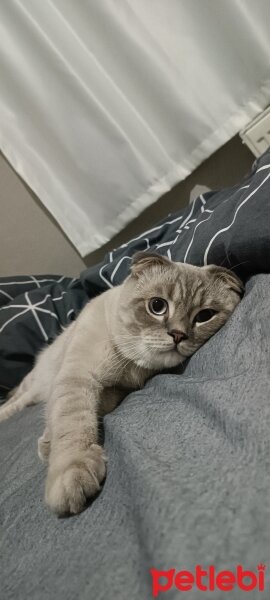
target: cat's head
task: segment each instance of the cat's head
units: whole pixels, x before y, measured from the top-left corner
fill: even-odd
[[[239,302],[243,293],[243,284],[235,274],[225,268],[212,265],[200,267],[170,261],[161,255],[141,252],[134,256],[131,268],[131,274],[121,287],[117,319],[117,344],[122,353],[139,365],[151,369],[158,369],[174,367],[191,355],[224,324]]]

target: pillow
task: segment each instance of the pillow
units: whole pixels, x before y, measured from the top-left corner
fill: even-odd
[[[139,250],[144,251],[150,249],[166,255],[173,260],[190,263],[195,265],[214,264],[221,265],[233,270],[243,279],[260,272],[270,272],[270,150],[269,150],[254,163],[251,174],[239,185],[218,191],[203,193],[183,210],[167,217],[164,220],[117,249],[107,254],[103,263],[83,271],[79,280],[57,276],[42,276],[19,278],[0,279],[0,350],[0,394],[4,397],[9,389],[17,385],[32,367],[35,355],[45,343],[50,343],[59,332],[77,315],[88,299],[113,286],[121,283],[128,274],[132,255]]]
[[[251,173],[243,182],[231,188],[207,192],[197,197],[193,203],[180,212],[168,216],[167,218],[114,251],[107,254],[103,263],[84,271],[81,276],[81,282],[89,295],[93,289],[99,292],[122,282],[128,273],[132,255],[137,251],[151,249],[167,256],[173,260],[200,266],[208,264],[221,265],[233,270],[243,279],[258,272],[270,272],[270,148],[253,165]]]

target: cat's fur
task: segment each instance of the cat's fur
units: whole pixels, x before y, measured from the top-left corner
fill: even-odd
[[[46,404],[46,429],[39,441],[39,456],[48,460],[48,472],[46,484],[45,499],[50,508],[58,514],[77,513],[83,509],[87,499],[98,491],[106,470],[106,461],[103,449],[98,443],[98,416],[112,411],[130,390],[141,388],[149,377],[165,368],[175,367],[191,355],[224,324],[240,300],[243,284],[234,274],[224,268],[213,266],[199,267],[173,262],[159,255],[140,253],[134,257],[130,275],[123,284],[107,291],[87,304],[78,317],[51,345],[41,352],[32,371],[28,374],[4,406],[0,408],[0,421],[26,406],[43,400]],[[151,314],[148,304],[149,300],[156,297],[166,299],[168,306],[167,314],[160,316]],[[194,317],[201,309],[210,308],[217,312],[208,322],[194,324]],[[167,333],[172,330],[181,331],[186,338],[176,344],[172,335]]]

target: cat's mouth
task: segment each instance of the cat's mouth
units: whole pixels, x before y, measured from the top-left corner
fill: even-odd
[[[187,357],[189,354],[186,352],[185,351],[181,344],[175,345],[177,344],[175,344],[165,348],[160,348],[160,353],[169,355],[168,354],[172,356],[179,356],[183,359]]]
[[[165,353],[170,352],[174,352],[180,354],[182,354],[183,346],[183,344],[181,343],[177,344],[172,344],[169,346],[164,347],[166,348],[160,348],[160,351]]]

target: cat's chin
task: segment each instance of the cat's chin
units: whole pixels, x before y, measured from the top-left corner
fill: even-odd
[[[153,369],[162,370],[167,368],[171,368],[177,366],[182,363],[186,358],[180,354],[177,350],[171,350],[171,351],[156,353],[155,357],[153,354],[149,355],[149,359],[145,358],[136,360],[136,364],[141,367],[149,369]]]
[[[172,350],[165,354],[166,355],[162,357],[162,361],[164,365],[164,357],[165,359],[165,367],[170,367],[168,368],[174,367],[180,364],[185,360],[183,356],[176,350]]]

